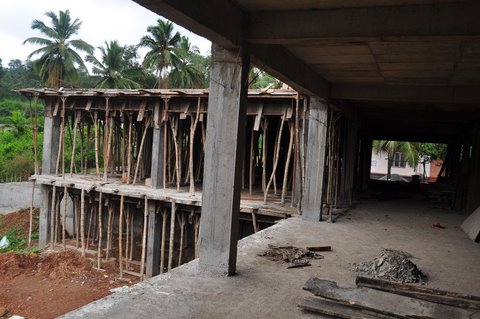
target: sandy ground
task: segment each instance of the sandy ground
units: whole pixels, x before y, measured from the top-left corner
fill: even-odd
[[[321,318],[301,311],[296,305],[309,293],[301,289],[311,276],[337,281],[339,285],[353,287],[356,275],[352,270],[353,263],[371,260],[378,255],[383,248],[402,250],[413,255],[413,261],[428,277],[427,287],[480,295],[480,245],[471,241],[458,227],[467,216],[455,212],[431,208],[428,203],[418,200],[393,200],[384,202],[365,201],[332,224],[324,222],[317,223],[304,221],[298,218],[291,218],[240,241],[237,266],[238,274],[232,277],[212,278],[198,272],[196,260],[167,273],[138,284],[125,291],[116,293],[68,314],[64,318],[128,318],[151,317],[154,313],[156,318]],[[333,251],[323,253],[324,259],[312,262],[312,267],[287,269],[286,265],[258,256],[270,245],[293,245],[298,247],[332,245]],[[438,223],[446,228],[431,227]]]

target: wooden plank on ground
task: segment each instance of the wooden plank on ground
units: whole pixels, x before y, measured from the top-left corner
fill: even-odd
[[[386,314],[409,318],[454,319],[467,319],[480,318],[480,312],[470,309],[463,309],[434,303],[399,295],[367,288],[344,288],[338,287],[336,282],[314,278],[310,278],[305,284],[304,289],[313,293],[314,295],[346,304],[354,304],[360,307],[377,312],[381,311]]]
[[[362,287],[375,289],[401,295],[428,301],[441,304],[463,308],[477,309],[480,310],[480,297],[453,292],[433,289],[421,286],[418,286],[403,284],[376,279],[368,278],[360,276],[356,278],[356,283],[358,287]]]
[[[318,298],[312,297],[307,297],[297,306],[300,308],[308,311],[330,316],[335,318],[348,319],[375,319],[382,318],[387,319],[394,318],[398,318],[398,317],[382,314],[377,313],[369,310],[359,308],[352,305],[343,304],[338,302],[326,300]]]

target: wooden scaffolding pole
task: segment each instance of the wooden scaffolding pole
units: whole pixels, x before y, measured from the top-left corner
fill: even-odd
[[[284,172],[283,182],[282,186],[281,203],[282,205],[285,204],[285,198],[287,190],[288,179],[289,169],[292,151],[293,146],[294,134],[294,125],[289,120],[289,128],[290,136],[287,155]]]
[[[281,118],[281,122],[279,130],[277,136],[276,146],[275,150],[273,167],[271,176],[264,193],[264,203],[268,202],[267,201],[268,193],[270,186],[272,182],[275,178],[276,171],[278,164],[279,154],[281,142],[282,133],[286,115],[286,114],[285,110]]]
[[[192,118],[190,131],[189,150],[189,165],[190,187],[190,193],[194,193],[195,191],[194,165],[193,157],[194,145],[195,133],[196,129],[199,119],[199,115],[201,103],[201,99],[202,98],[198,97],[197,107],[195,119],[194,121]]]
[[[172,200],[171,205],[171,212],[170,227],[169,248],[168,267],[168,271],[172,270],[173,263],[173,259],[175,230],[176,207],[176,203],[175,200]]]
[[[83,188],[81,191],[81,203],[80,220],[81,240],[82,252],[82,256],[85,256],[85,248],[86,250],[85,243],[85,202],[84,198],[85,194],[85,190]]]
[[[97,268],[101,270],[101,259],[102,241],[102,234],[103,236],[102,227],[102,197],[103,193],[99,191],[98,210],[98,244],[97,263]]]
[[[120,200],[119,225],[118,223],[118,237],[119,241],[118,246],[118,251],[119,257],[118,255],[119,272],[120,278],[123,278],[123,264],[122,260],[123,256],[123,250],[122,252],[123,246],[122,248],[123,242],[122,244],[123,236],[123,220],[124,200],[124,195],[121,195]]]
[[[160,267],[160,273],[163,273],[164,271],[165,251],[166,231],[166,223],[167,215],[166,208],[163,208],[162,213],[162,225],[161,244],[161,248]]]
[[[142,280],[144,277],[145,269],[145,265],[146,245],[147,230],[148,218],[148,200],[146,196],[145,195],[144,204],[144,219],[143,223],[142,242],[141,265],[140,273]]]

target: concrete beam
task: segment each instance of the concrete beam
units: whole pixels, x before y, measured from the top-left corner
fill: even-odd
[[[221,0],[197,1],[183,0],[165,0],[161,1],[149,0],[133,0],[137,3],[199,35],[200,35],[225,48],[234,48],[238,47],[242,44],[243,26],[243,14],[239,7],[231,1]]]
[[[328,100],[329,88],[329,84],[324,78],[289,51],[280,45],[253,45],[248,48],[252,56],[252,63],[295,89],[305,94],[318,96]]]
[[[247,102],[247,86],[249,66],[249,61],[241,52],[225,50],[214,44],[212,48],[212,58],[210,84],[210,92],[208,104],[207,128],[203,188],[203,200],[200,230],[200,252],[199,271],[214,275],[230,275],[235,273],[236,267],[241,185],[241,165],[244,149],[246,108]]]
[[[475,1],[456,3],[445,3],[426,5],[399,6],[391,7],[387,6],[377,7],[298,11],[271,11],[253,12],[248,15],[246,38],[248,43],[279,44],[304,44],[318,40],[342,41],[361,41],[367,38],[376,39],[388,37],[397,38],[429,36],[457,36],[462,35],[473,36],[480,35],[480,20],[477,15],[480,10],[480,3]]]
[[[331,99],[348,100],[386,101],[428,103],[430,102],[437,103],[456,103],[475,104],[480,103],[480,86],[454,86],[450,87],[440,86],[419,86],[397,85],[381,85],[374,84],[370,85],[360,84],[338,84],[331,87],[330,96]]]
[[[321,100],[317,98],[311,98],[310,105],[308,112],[308,129],[306,159],[305,181],[302,216],[304,219],[318,221],[321,219],[322,198],[323,190],[323,180],[325,160],[326,137],[327,133],[328,106]]]

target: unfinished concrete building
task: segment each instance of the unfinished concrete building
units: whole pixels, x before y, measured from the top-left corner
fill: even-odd
[[[461,239],[439,239],[420,229],[428,243],[411,241],[410,231],[426,220],[422,216],[408,215],[412,222],[401,234],[389,229],[391,235],[374,233],[376,217],[371,222],[353,221],[364,230],[352,232],[336,224],[316,223],[335,208],[351,206],[353,198],[361,198],[369,186],[372,140],[381,139],[443,143],[449,146],[442,174],[447,181],[450,206],[464,213],[464,219],[480,205],[480,22],[478,1],[384,0],[356,1],[323,1],[217,0],[206,1],[136,0],[139,4],[212,41],[212,62],[206,126],[189,137],[200,113],[206,110],[207,99],[204,94],[191,93],[198,102],[190,101],[186,112],[181,105],[170,108],[177,95],[167,103],[163,94],[147,90],[135,93],[146,98],[129,113],[119,114],[118,109],[128,109],[126,100],[138,97],[125,93],[109,98],[108,92],[96,92],[83,100],[82,109],[101,108],[91,121],[96,123],[115,107],[117,122],[125,130],[133,121],[137,138],[136,167],[125,165],[123,153],[111,155],[113,162],[104,166],[104,173],[123,176],[124,184],[112,187],[97,185],[95,192],[117,194],[117,208],[123,204],[121,192],[138,191],[128,185],[129,178],[138,181],[150,178],[152,187],[139,196],[145,203],[127,203],[140,208],[144,204],[148,243],[159,239],[158,220],[162,211],[149,206],[153,201],[166,201],[173,217],[176,207],[198,206],[188,194],[162,193],[163,184],[190,178],[184,184],[194,187],[195,180],[202,181],[201,217],[198,238],[199,263],[142,286],[129,295],[108,298],[101,303],[72,314],[67,317],[120,318],[130,306],[137,314],[162,313],[168,318],[196,316],[207,318],[238,317],[310,317],[295,309],[296,297],[309,271],[298,272],[297,279],[291,272],[270,268],[256,259],[256,244],[261,246],[273,236],[275,240],[302,243],[327,238],[337,245],[338,256],[357,256],[362,248],[383,243],[393,245],[392,237],[411,245],[411,251],[421,249],[440,256],[433,241],[440,245],[458,244],[456,248],[469,253],[450,255],[428,265],[433,272],[451,271],[461,265],[468,277],[435,278],[440,287],[464,289],[473,294],[480,286],[478,249]],[[280,223],[276,229],[241,244],[243,273],[236,277],[220,279],[203,275],[233,275],[236,271],[240,220],[260,218],[261,208],[248,208],[241,199],[242,191],[253,194],[256,186],[268,191],[269,177],[276,177],[277,183],[288,190],[293,204],[285,203],[282,209],[293,206],[302,218]],[[250,104],[255,97],[248,97],[247,74],[251,63],[267,71],[301,93],[286,98],[292,107],[289,111],[276,110],[272,122],[266,114],[267,104],[252,111]],[[49,103],[46,132],[56,137],[62,125],[60,114],[72,112],[71,100],[58,92],[31,92],[57,101]],[[265,135],[273,163],[266,165],[251,164],[260,161],[257,132],[265,130],[265,121],[276,123],[274,131],[280,132],[288,117],[293,128],[282,140],[276,132]],[[43,185],[54,182],[60,192],[68,186],[55,176],[59,169],[56,144],[45,143]],[[181,140],[165,142],[167,131],[175,133],[182,121],[165,120],[165,110],[174,110],[179,118],[186,117]],[[202,156],[197,153],[194,167],[183,157],[195,134],[203,134],[195,138],[204,142]],[[336,273],[326,265],[325,272],[340,281],[350,276],[339,261],[332,261]],[[150,268],[159,251],[147,252],[147,274],[155,274]],[[282,174],[275,175],[275,163],[280,153]],[[170,153],[180,154],[181,164],[172,163]],[[152,146],[141,161],[144,143]],[[45,206],[55,196],[45,191]],[[190,94],[177,92],[180,101]],[[42,229],[44,245],[49,231]],[[109,118],[105,117],[104,124],[108,133]],[[252,301],[262,301],[263,305],[252,306]],[[154,131],[144,135],[149,124]],[[277,210],[285,200],[281,195]],[[139,290],[143,297],[134,299]],[[276,149],[272,140],[280,141]],[[300,288],[294,291],[296,279]],[[256,171],[260,166],[268,172]],[[396,206],[408,210],[403,203]],[[371,238],[363,234],[372,231]],[[89,102],[94,97],[96,106]],[[271,277],[274,272],[282,277]]]

